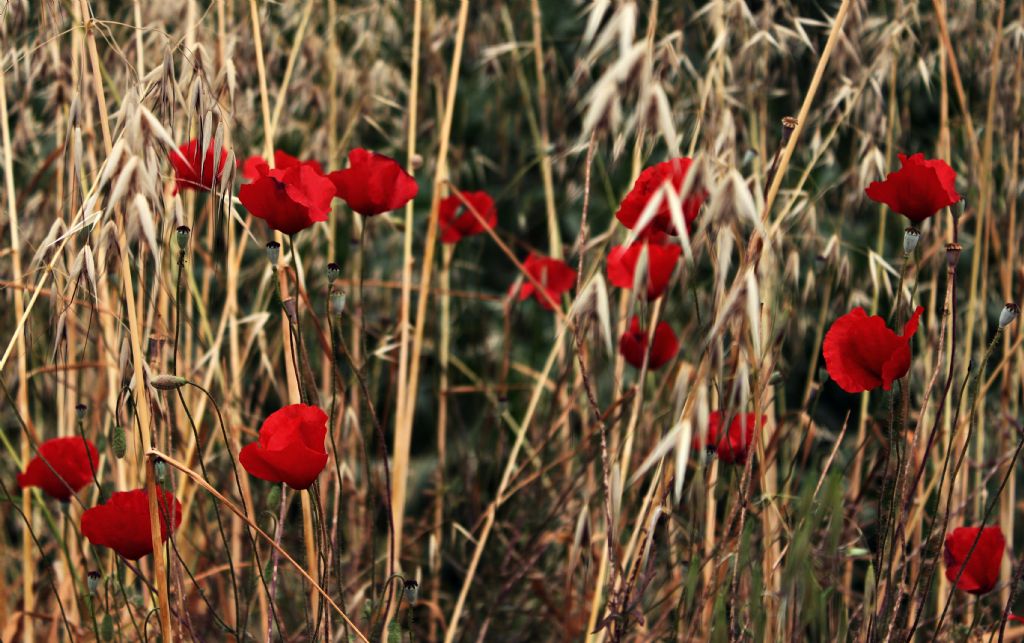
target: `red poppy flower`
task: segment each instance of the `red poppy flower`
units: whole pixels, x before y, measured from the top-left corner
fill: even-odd
[[[24,472],[17,476],[18,487],[39,487],[50,496],[62,501],[67,501],[75,493],[93,481],[93,471],[99,462],[97,449],[92,442],[76,436],[47,440],[39,445],[38,455],[30,460]]]
[[[336,187],[336,195],[344,200],[352,210],[364,216],[372,216],[400,208],[417,195],[418,186],[415,180],[392,158],[362,149],[357,147],[349,152],[349,168],[333,172],[327,175]]]
[[[252,183],[240,186],[239,200],[253,216],[264,219],[271,228],[289,235],[294,234],[319,221],[327,221],[335,191],[332,182],[315,168],[309,161],[281,169],[269,169]],[[259,171],[256,163],[252,167]]]
[[[135,561],[152,552],[152,544],[148,494],[145,489],[136,489],[131,491],[114,493],[106,503],[86,510],[81,517],[81,532],[93,545],[109,547],[126,559]],[[180,526],[182,519],[182,506],[172,493],[157,487],[157,498],[160,514],[158,518],[161,531],[161,541],[166,541],[170,533]],[[174,525],[168,530],[169,523]]]
[[[246,159],[243,164],[243,177],[251,181],[255,181],[269,174],[271,168],[263,156],[255,155]],[[303,161],[280,150],[274,150],[274,159],[275,169],[281,170],[302,165],[306,165],[322,175],[323,169],[319,162],[312,160]]]
[[[196,139],[192,139],[175,150],[170,151],[169,158],[175,172],[176,191],[188,189],[199,191],[210,191],[222,175],[228,153],[226,149],[221,148],[218,162],[215,168],[214,151],[212,145],[207,149],[205,155],[201,155],[201,143]]]
[[[628,246],[614,246],[609,253],[607,263],[608,280],[617,287],[632,289],[636,282],[636,271],[640,257],[645,247],[647,248],[647,299],[654,300],[661,296],[665,291],[682,251],[681,247],[675,244],[662,244],[638,241]]]
[[[634,229],[651,198],[667,183],[677,192],[681,189],[693,161],[685,156],[660,163],[643,170],[630,191],[623,200],[615,216],[627,228]],[[672,221],[671,210],[667,198],[662,197],[658,208],[646,231],[651,233],[659,231],[673,234],[677,233]],[[689,232],[707,195],[706,190],[694,189],[681,204],[683,216]]]
[[[925,160],[923,152],[908,157],[903,154],[898,154],[902,169],[889,173],[884,181],[872,182],[866,190],[867,196],[875,202],[886,204],[894,211],[908,217],[913,223],[918,223],[932,216],[941,209],[957,202],[961,198],[955,188],[956,172],[942,159]]]
[[[533,282],[527,279],[521,284],[518,295],[520,301],[525,300],[532,295],[546,310],[554,310],[554,304],[560,300],[561,295],[571,290],[576,283],[577,273],[562,261],[553,258],[541,256],[531,253],[523,263],[526,272],[542,286],[548,297],[539,292]]]
[[[319,407],[300,404],[293,404],[282,408],[272,414],[265,420],[260,429],[258,442],[246,445],[240,452],[239,461],[250,474],[258,478],[272,482],[284,482],[294,489],[306,489],[310,487],[327,464],[328,457],[324,444],[327,428],[327,415]]]
[[[677,353],[679,348],[678,340],[670,325],[662,320],[655,328],[652,345],[648,362],[648,370],[654,370],[659,369],[673,359]],[[637,369],[642,367],[644,357],[648,347],[648,329],[641,329],[639,317],[635,315],[631,321],[629,329],[620,339],[619,349],[627,362]]]
[[[753,444],[756,421],[755,413],[745,413],[735,415],[726,432],[722,431],[723,415],[721,411],[714,411],[709,416],[707,437],[703,439],[699,436],[694,436],[691,445],[693,450],[699,450],[702,446],[716,453],[721,461],[728,464],[745,463],[750,448]],[[761,428],[767,423],[767,416],[761,416]]]
[[[960,576],[955,585],[958,589],[977,595],[985,594],[992,590],[998,582],[1001,562],[1005,547],[1005,539],[1001,528],[997,526],[988,527],[960,527],[948,534],[945,541],[944,552],[945,576],[952,583]],[[974,545],[976,538],[978,542]]]
[[[823,350],[826,368],[830,376],[843,390],[852,393],[872,390],[880,386],[889,391],[894,380],[902,378],[909,370],[911,357],[910,340],[916,332],[923,307],[918,307],[904,327],[902,335],[898,335],[886,326],[885,320],[880,316],[869,316],[860,306],[833,322],[826,335]]]
[[[443,243],[456,243],[465,237],[481,233],[488,229],[492,229],[497,223],[497,214],[493,199],[485,191],[463,192],[462,196],[482,218],[483,222],[469,210],[457,196],[450,196],[441,201],[438,214],[441,231],[441,239]]]

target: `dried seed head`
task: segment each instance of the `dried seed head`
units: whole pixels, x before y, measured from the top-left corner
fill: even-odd
[[[955,267],[959,260],[962,250],[962,246],[958,243],[951,243],[946,245],[946,255],[947,265],[951,268]]]
[[[915,227],[911,226],[906,228],[903,241],[903,248],[906,255],[913,253],[917,246],[920,239],[921,231]]]
[[[275,241],[272,241],[266,244],[266,250],[268,261],[273,265],[277,265],[279,260],[281,244]]]
[[[341,273],[341,269],[339,265],[334,262],[330,262],[327,267],[327,278],[329,282],[332,282],[339,278]]]
[[[164,391],[171,391],[176,390],[187,384],[187,380],[183,377],[170,374],[162,374],[156,376],[151,379],[151,383],[154,388]]]
[[[1005,305],[1000,314],[999,319],[999,328],[1001,329],[1014,322],[1020,313],[1020,308],[1017,304],[1010,302]]]

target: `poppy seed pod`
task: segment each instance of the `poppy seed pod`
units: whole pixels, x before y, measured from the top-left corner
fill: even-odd
[[[403,585],[405,600],[411,605],[415,605],[418,597],[418,583],[414,580],[405,580]]]
[[[154,460],[154,476],[157,483],[164,486],[167,476],[167,464],[161,459],[158,458]]]
[[[917,246],[920,239],[921,234],[920,230],[913,226],[906,227],[903,242],[903,250],[906,255],[913,253]]]
[[[76,416],[79,421],[84,420],[85,416],[88,409],[87,405],[80,403],[75,405]]]
[[[328,281],[332,282],[339,278],[341,273],[341,269],[338,263],[332,262],[328,264],[326,273]]]
[[[154,388],[164,391],[170,391],[179,389],[187,383],[187,381],[184,377],[168,374],[162,374],[156,376],[151,379],[151,383]]]
[[[951,243],[946,245],[946,258],[948,267],[952,268],[956,266],[959,260],[962,250],[962,246],[958,243]]]
[[[91,594],[95,594],[98,588],[100,582],[102,578],[101,574],[98,571],[92,570],[87,573],[87,584],[88,590]]]
[[[1004,328],[1016,320],[1020,313],[1020,308],[1017,304],[1010,302],[1005,305],[1000,314],[999,319],[999,327],[1000,329]]]
[[[279,260],[281,244],[275,241],[272,241],[266,244],[266,252],[268,260],[271,264],[276,266]]]
[[[180,248],[183,249],[187,243],[191,232],[190,228],[187,226],[182,225],[182,226],[177,227],[176,232],[177,240]]]
[[[346,302],[346,293],[342,291],[336,291],[331,293],[330,300],[330,305],[331,313],[339,317],[344,313]]]
[[[114,455],[119,459],[125,458],[126,450],[126,437],[124,428],[120,426],[115,426],[112,431],[110,442]]]

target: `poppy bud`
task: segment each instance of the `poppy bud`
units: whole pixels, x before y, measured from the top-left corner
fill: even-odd
[[[404,583],[404,592],[405,600],[411,605],[415,605],[418,597],[418,583],[414,580],[406,580]]]
[[[114,454],[118,459],[124,458],[126,451],[126,437],[124,428],[120,426],[114,426],[110,439],[111,446]]]
[[[294,298],[290,297],[282,301],[282,306],[291,324],[297,324],[298,322],[296,302]]]
[[[184,250],[185,247],[188,242],[191,230],[188,226],[183,225],[176,228],[176,233],[177,241],[180,249]]]
[[[1000,329],[1004,328],[1013,322],[1019,316],[1020,308],[1017,304],[1010,302],[1005,305],[1000,314],[999,319],[999,327]]]
[[[101,638],[105,641],[112,641],[114,637],[114,626],[111,614],[109,612],[105,614],[100,627],[100,632]]]
[[[782,119],[783,130],[781,140],[781,144],[784,148],[788,143],[792,134],[798,124],[798,120],[795,117],[787,116]]]
[[[75,405],[76,416],[79,421],[84,420],[85,416],[88,409],[87,405],[80,403]]]
[[[906,255],[913,253],[917,246],[920,239],[921,231],[915,227],[911,226],[906,228],[903,241],[903,248]]]
[[[166,481],[167,471],[165,462],[160,458],[155,459],[153,464],[154,468],[154,476],[157,483],[161,485],[164,485]]]
[[[155,388],[162,391],[171,391],[179,389],[187,383],[186,379],[180,376],[169,374],[162,374],[156,376],[151,379],[151,385]]]
[[[277,265],[279,259],[281,244],[275,241],[272,241],[266,244],[266,252],[268,260],[272,265]]]
[[[340,276],[341,270],[340,265],[334,262],[330,262],[327,267],[327,278],[329,282],[333,282]]]
[[[336,291],[331,293],[330,300],[330,306],[332,314],[339,317],[342,315],[345,309],[346,301],[346,293],[342,291]]]
[[[87,577],[87,584],[88,590],[91,594],[95,594],[101,580],[101,574],[97,571],[93,570],[88,572]]]
[[[267,507],[273,508],[279,505],[281,498],[281,485],[275,483],[271,488],[267,496]]]
[[[957,265],[962,251],[962,246],[958,243],[951,243],[946,245],[946,258],[948,267],[953,268]]]

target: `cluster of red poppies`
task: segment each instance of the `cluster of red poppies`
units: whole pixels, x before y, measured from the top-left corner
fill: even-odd
[[[259,156],[245,160],[239,201],[253,215],[266,221],[272,229],[291,235],[327,218],[334,197],[342,198],[353,211],[368,217],[398,209],[415,197],[419,187],[394,159],[361,149],[353,149],[346,169],[325,173],[319,163],[275,151],[272,165]],[[690,175],[691,159],[677,158],[644,169],[614,215],[630,232],[630,244],[612,247],[607,258],[607,278],[616,287],[637,291],[637,296],[649,302],[665,294],[681,255],[681,244],[673,239],[690,233],[707,194]],[[880,316],[870,316],[859,306],[836,320],[826,334],[822,351],[830,378],[845,391],[855,393],[881,388],[887,390],[910,370],[912,341],[924,309],[918,306],[897,335]],[[252,476],[300,490],[311,487],[328,462],[325,442],[328,416],[317,407],[294,403],[271,414],[260,428],[258,441],[242,448],[238,461]],[[900,155],[902,169],[867,187],[867,195],[918,224],[961,199],[954,188],[955,173],[944,161]],[[81,531],[93,544],[112,548],[123,557],[134,560],[152,552],[148,496],[143,489],[113,494],[107,502],[83,512]],[[69,437],[46,441],[18,479],[20,487],[36,486],[63,502],[96,478],[97,448],[85,438]],[[1006,542],[999,527],[960,527],[946,537],[944,556],[947,577],[964,591],[981,594],[994,588]],[[725,464],[745,464],[757,431],[769,421],[764,415],[715,411],[710,414],[706,433],[693,437],[692,450],[709,449]],[[663,320],[649,326],[641,316],[632,316],[618,346],[625,361],[639,370],[657,370],[672,362],[680,348],[673,328]],[[493,228],[498,220],[494,200],[484,192],[458,193],[441,201],[438,213],[441,241],[449,244]],[[573,289],[578,273],[561,260],[530,253],[522,265],[527,279],[517,286],[520,301],[532,297],[546,310],[559,309],[561,297]],[[228,152],[202,151],[195,139],[173,152],[170,159],[176,172],[176,189],[211,190],[222,175]],[[181,505],[168,490],[159,489],[162,540],[181,523]]]

